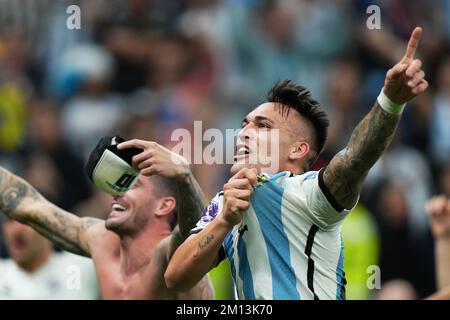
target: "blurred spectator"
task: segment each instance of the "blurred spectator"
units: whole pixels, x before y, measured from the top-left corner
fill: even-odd
[[[419,237],[413,233],[408,224],[411,217],[410,209],[406,197],[406,193],[398,180],[391,179],[380,182],[373,194],[373,211],[375,215],[381,240],[380,247],[380,264],[382,285],[389,280],[398,279],[402,279],[411,283],[414,287],[419,297],[424,297],[434,292],[435,288],[434,282],[433,247],[430,237]]]
[[[439,177],[439,193],[444,195],[450,198],[450,162],[449,162],[444,166],[442,167],[438,175]]]
[[[327,94],[327,100],[323,104],[328,111],[330,122],[329,137],[327,143],[327,150],[329,159],[346,146],[355,127],[362,118],[367,112],[369,106],[364,106],[361,95],[362,91],[361,85],[362,81],[361,70],[358,61],[350,57],[344,57],[335,61],[331,67],[328,75]]]
[[[404,118],[401,125],[399,134],[402,140],[408,145],[414,147],[423,154],[427,154],[430,147],[430,137],[431,119],[433,115],[433,95],[431,91],[426,91],[425,93],[417,97],[408,107],[404,115]]]
[[[450,56],[447,56],[443,61],[438,69],[439,69],[437,85],[438,85],[433,108],[431,130],[431,152],[433,159],[436,164],[441,165],[446,162],[450,161],[450,81]]]
[[[121,98],[108,91],[109,82],[113,74],[112,57],[106,50],[101,47],[95,46],[78,46],[66,52],[63,66],[67,68],[67,72],[77,77],[79,82],[77,86],[79,89],[76,95],[65,104],[61,115],[62,127],[65,137],[72,147],[80,153],[85,159],[101,137],[108,135],[117,124],[123,115]]]
[[[28,67],[26,38],[24,34],[17,30],[11,29],[6,29],[0,31],[0,120],[0,151],[13,152],[17,151],[21,145],[25,134],[27,109],[26,106],[26,101],[32,90],[30,81],[27,72]]]
[[[371,214],[360,202],[351,212],[344,222],[342,229],[342,238],[343,236],[345,254],[344,263],[345,276],[347,281],[346,294],[346,299],[353,300],[365,300],[370,298],[373,294],[373,290],[369,289],[367,285],[367,281],[369,276],[370,266],[379,265],[380,237],[378,232],[376,223]]]
[[[366,194],[370,194],[375,185],[386,179],[394,179],[406,198],[408,209],[408,226],[414,235],[421,236],[425,234],[429,231],[428,219],[423,206],[431,194],[432,190],[432,178],[429,164],[423,154],[413,148],[398,142],[399,137],[397,136],[390,147],[370,171],[366,183]]]
[[[62,299],[98,299],[100,294],[93,264],[89,259],[68,253],[54,253],[52,244],[30,227],[22,224],[6,217],[4,225],[4,234],[11,259],[0,259],[0,299],[47,299],[51,300]]]
[[[415,300],[418,298],[415,290],[413,286],[408,282],[400,279],[395,279],[397,280],[392,280],[384,284],[380,290],[377,293],[375,297],[376,300]]]
[[[63,138],[60,117],[60,111],[51,101],[43,100],[34,100],[30,111],[29,134],[29,150],[31,151],[27,177],[34,186],[46,196],[48,189],[38,189],[42,184],[46,183],[50,188],[54,187],[52,202],[69,211],[81,201],[90,196],[91,188],[84,170],[84,164],[81,151],[70,148],[65,136]],[[46,176],[46,180],[41,178]],[[52,182],[50,177],[54,178]]]

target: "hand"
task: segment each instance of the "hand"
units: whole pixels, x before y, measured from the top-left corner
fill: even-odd
[[[135,148],[143,148],[142,152],[134,156],[132,160],[133,166],[139,170],[141,174],[147,176],[156,175],[160,175],[168,178],[183,179],[191,173],[188,163],[183,157],[171,151],[155,142],[136,139],[131,140],[120,143],[117,147],[118,149]]]
[[[402,60],[387,72],[384,87],[384,93],[389,99],[398,104],[406,103],[426,90],[428,86],[428,82],[425,79],[425,73],[421,68],[423,63],[418,59],[414,59],[414,57],[420,41],[422,33],[422,29],[417,26],[411,35],[407,48],[406,53]]]
[[[222,213],[219,216],[222,220],[223,218],[230,228],[242,222],[243,212],[249,208],[250,204],[250,198],[253,192],[253,187],[257,182],[257,170],[253,169],[243,168],[235,175],[230,179],[228,183],[224,185],[224,197]]]
[[[431,199],[427,202],[426,209],[429,214],[431,218],[431,227],[433,234],[435,238],[448,237],[450,238],[450,199],[444,196],[436,196]]]

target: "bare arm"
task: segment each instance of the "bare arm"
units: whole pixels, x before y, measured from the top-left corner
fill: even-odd
[[[437,276],[438,288],[450,287],[450,234],[446,237],[436,238],[435,250],[436,258],[436,268]]]
[[[64,250],[80,255],[90,257],[90,251],[86,235],[86,231],[93,225],[101,222],[101,220],[90,218],[80,218],[72,214],[61,209],[49,202],[24,180],[19,177],[0,167],[0,210],[9,217],[32,227],[59,247]]]
[[[349,209],[353,207],[357,200],[362,188],[363,183],[370,169],[380,157],[392,141],[396,129],[401,116],[389,114],[385,111],[376,103],[374,107],[356,128],[353,132],[347,147],[335,156],[325,170],[323,174],[324,183],[339,205],[343,208]]]
[[[400,115],[386,112],[377,101],[371,111],[358,125],[354,131],[346,148],[334,157],[323,173],[323,181],[339,206],[348,209],[354,206],[361,191],[363,183],[370,169],[381,156],[390,144],[392,140],[400,119]],[[426,90],[428,83],[424,78],[425,74],[421,69],[422,64],[419,59],[413,60],[422,32],[420,28],[416,28],[412,34],[406,53],[403,59],[387,73],[383,93],[393,102],[400,105],[409,101]]]
[[[450,288],[450,213],[450,199],[443,195],[434,197],[428,201],[426,208],[431,220],[431,227],[435,243],[436,267],[436,271],[438,288],[441,289],[448,287]]]
[[[173,255],[167,268],[165,274],[166,284],[168,288],[179,291],[185,291],[190,289],[197,283],[212,269],[218,264],[218,253],[226,236],[230,229],[219,217],[197,234],[191,236],[182,243]]]
[[[173,232],[173,234],[168,256],[170,258],[178,247],[188,238],[190,231],[194,228],[201,217],[205,205],[204,202],[204,195],[202,190],[195,178],[191,172],[188,166],[185,167],[186,172],[184,178],[178,180],[177,187],[178,195],[177,199],[178,205],[178,225]]]

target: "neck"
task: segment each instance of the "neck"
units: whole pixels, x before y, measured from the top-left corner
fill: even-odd
[[[168,227],[164,226],[159,223],[142,230],[137,234],[121,236],[121,272],[126,276],[134,274],[144,266],[149,264],[150,261],[155,249],[162,240],[170,235],[170,230]]]
[[[294,174],[299,175],[300,175],[306,172],[303,167],[299,167],[298,164],[288,164],[279,172],[284,171],[288,171]]]

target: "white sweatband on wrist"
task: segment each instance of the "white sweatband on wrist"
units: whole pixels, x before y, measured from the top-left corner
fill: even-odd
[[[384,94],[384,89],[383,87],[377,99],[378,104],[380,105],[382,109],[391,114],[398,115],[402,114],[404,108],[406,104],[406,103],[402,104],[398,104],[394,102]]]

